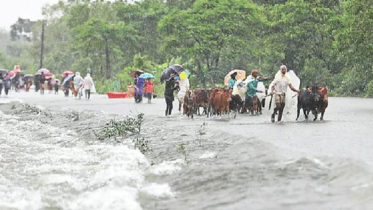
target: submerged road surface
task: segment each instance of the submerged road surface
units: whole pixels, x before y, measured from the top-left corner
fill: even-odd
[[[225,115],[221,118],[214,118],[198,117],[193,121],[180,116],[181,114],[178,110],[178,101],[174,101],[174,108],[171,120],[163,119],[166,121],[177,121],[182,124],[196,124],[199,122],[210,122],[212,129],[222,130],[236,135],[240,135],[250,137],[254,136],[261,140],[270,142],[281,147],[287,148],[296,153],[303,152],[307,154],[348,157],[362,160],[370,164],[373,164],[373,126],[373,99],[349,98],[329,98],[329,106],[326,111],[325,120],[321,122],[305,121],[302,112],[299,121],[295,121],[296,115],[296,107],[293,107],[293,111],[290,115],[286,115],[283,123],[279,123],[272,124],[270,121],[270,112],[264,108],[262,116],[238,115],[236,119],[228,119]],[[160,118],[164,118],[165,103],[163,98],[153,99],[151,104],[148,104],[146,100],[139,104],[134,103],[134,99],[108,99],[106,95],[92,95],[91,100],[81,99],[81,100],[71,97],[65,98],[60,91],[60,95],[46,94],[42,96],[40,94],[32,92],[28,93],[13,93],[7,98],[1,97],[0,101],[11,101],[16,100],[33,105],[37,105],[48,108],[64,108],[78,110],[93,110],[100,111],[112,114],[125,115],[133,113],[142,113]],[[310,115],[310,119],[313,119],[313,115]]]
[[[165,103],[163,99],[153,99],[151,105],[145,102],[136,105],[133,99],[109,99],[103,95],[92,95],[91,100],[68,98],[61,95],[30,93],[12,93],[8,98],[0,97],[0,111],[11,114],[11,108],[1,105],[10,101],[17,101],[56,110],[53,116],[60,115],[71,110],[85,111],[81,122],[73,122],[87,130],[97,122],[105,118],[99,115],[116,114],[120,116],[137,113],[144,113],[146,117],[144,125],[144,136],[153,150],[144,157],[136,150],[129,149],[126,145],[96,144],[91,138],[79,136],[79,130],[72,131],[65,126],[66,132],[57,128],[68,123],[60,120],[51,120],[47,128],[36,121],[37,132],[33,131],[34,122],[26,120],[21,122],[22,116],[2,115],[2,127],[13,126],[13,136],[11,128],[0,139],[1,152],[0,195],[0,209],[84,209],[267,209],[373,209],[373,100],[354,98],[329,98],[329,104],[323,121],[305,121],[303,116],[296,122],[295,106],[291,114],[286,115],[283,123],[271,123],[268,109],[263,110],[263,115],[255,116],[240,113],[235,120],[226,116],[208,118],[199,115],[193,120],[181,115],[177,109],[178,101],[174,101],[174,109],[171,117],[164,117]],[[53,130],[54,134],[49,136],[47,130]],[[127,195],[124,201],[120,195]],[[23,199],[21,203],[15,204],[19,199]],[[94,113],[95,117],[86,113]]]

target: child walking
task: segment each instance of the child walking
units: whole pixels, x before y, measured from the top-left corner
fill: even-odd
[[[58,95],[59,86],[60,86],[59,82],[60,81],[56,80],[54,85],[55,95]]]
[[[148,79],[146,80],[145,89],[145,94],[148,99],[148,103],[151,103],[152,96],[154,91],[154,83],[150,80],[152,79]]]

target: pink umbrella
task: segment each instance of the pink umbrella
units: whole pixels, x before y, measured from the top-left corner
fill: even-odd
[[[43,71],[44,74],[49,73],[51,72],[47,69],[43,68],[41,69],[40,69],[36,72],[39,74],[41,74]]]
[[[63,77],[70,75],[73,75],[75,73],[71,71],[64,71],[62,74]]]
[[[7,76],[7,77],[11,78],[11,79],[15,77],[16,73],[14,71],[10,71]]]

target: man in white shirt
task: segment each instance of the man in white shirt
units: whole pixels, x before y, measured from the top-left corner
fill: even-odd
[[[74,83],[74,87],[76,92],[75,98],[79,93],[79,96],[82,96],[80,95],[81,93],[79,92],[81,88],[83,88],[84,81],[82,77],[81,77],[79,72],[76,72],[75,75],[73,83]]]
[[[178,93],[179,107],[179,111],[181,111],[182,104],[184,103],[184,97],[186,93],[189,89],[190,85],[189,83],[189,79],[188,78],[184,78],[186,79],[180,80],[178,81],[179,85],[179,89],[180,88]]]
[[[273,113],[271,117],[271,121],[275,123],[275,114],[278,110],[279,111],[278,116],[278,121],[281,121],[283,112],[285,105],[285,98],[288,86],[292,91],[293,91],[298,93],[299,95],[300,91],[294,88],[291,83],[291,79],[286,75],[287,69],[285,65],[280,66],[281,74],[276,76],[274,81],[274,85],[272,87],[271,94],[275,94],[275,100],[276,106]]]
[[[85,97],[86,99],[90,99],[91,88],[95,85],[94,84],[92,78],[89,73],[88,73],[84,79],[84,85],[85,93]]]

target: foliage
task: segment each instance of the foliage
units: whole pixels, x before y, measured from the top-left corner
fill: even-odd
[[[185,145],[184,143],[180,143],[177,149],[177,153],[178,152],[183,155],[184,159],[185,162],[188,163],[188,157]]]
[[[164,40],[163,50],[167,52],[172,49],[171,55],[176,56],[179,54],[184,54],[193,59],[196,64],[196,69],[189,69],[201,79],[201,83],[205,87],[207,82],[206,73],[213,70],[220,70],[220,61],[223,56],[230,61],[234,60],[241,54],[246,54],[244,52],[254,50],[247,47],[254,47],[252,39],[247,39],[248,36],[253,36],[256,27],[261,24],[261,19],[259,9],[256,5],[247,1],[233,0],[223,0],[219,1],[209,0],[199,0],[194,3],[192,8],[185,10],[175,10],[168,14],[159,24],[159,29],[166,35]],[[216,83],[214,76],[211,82]]]
[[[204,121],[202,125],[201,125],[197,131],[197,141],[199,142],[199,146],[203,146],[202,145],[203,136],[206,135],[206,127],[207,123],[205,122]]]
[[[52,117],[52,115],[51,114],[40,109],[39,107],[27,104],[21,104],[21,107],[17,107],[16,105],[12,105],[11,109],[16,111],[13,111],[17,114],[26,114],[39,115],[43,115],[48,117]]]
[[[11,26],[11,28],[10,35],[11,33],[11,38],[13,41],[18,40],[22,38],[28,41],[31,41],[31,39],[30,35],[32,31],[32,28],[35,22],[31,21],[29,20],[31,19],[25,19],[19,18],[16,23]]]
[[[151,149],[148,145],[148,141],[144,138],[141,138],[137,137],[137,138],[133,140],[134,145],[135,149],[137,149],[142,153],[144,154],[150,151],[151,151]]]
[[[373,97],[373,58],[370,54],[373,50],[373,2],[365,0],[315,0],[244,0],[146,0],[129,3],[125,1],[85,1],[69,0],[48,6],[43,9],[45,28],[43,67],[50,69],[56,76],[66,70],[80,71],[83,75],[90,72],[94,79],[98,92],[103,93],[110,91],[126,91],[128,83],[133,81],[130,75],[131,70],[140,69],[155,75],[155,94],[162,96],[164,87],[158,80],[163,70],[173,63],[181,64],[192,73],[190,80],[192,87],[209,87],[222,85],[224,76],[232,69],[259,69],[261,75],[272,77],[282,63],[299,74],[303,87],[310,84],[327,85],[332,95],[343,95]],[[34,22],[20,18],[11,28],[11,32],[6,37],[4,31],[0,31],[0,68],[11,69],[18,63],[26,73],[34,73],[40,66],[40,57],[42,20]],[[27,37],[22,38],[22,32],[27,32]]]
[[[101,140],[103,140],[107,138],[112,138],[116,139],[121,137],[125,137],[131,135],[138,134],[141,132],[141,128],[142,124],[144,121],[144,115],[145,114],[141,113],[134,117],[129,117],[123,120],[119,120],[119,121],[114,119],[110,120],[104,127],[102,132],[98,134],[96,134],[96,137]]]

